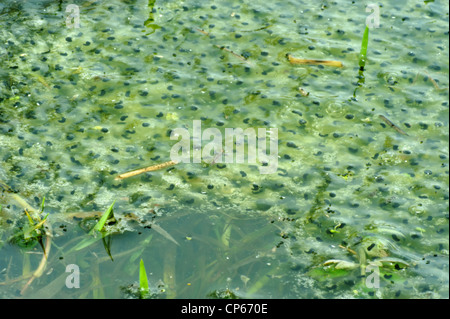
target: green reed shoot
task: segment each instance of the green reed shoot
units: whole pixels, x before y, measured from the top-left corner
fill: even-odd
[[[106,222],[108,219],[113,217],[113,207],[115,203],[115,200],[111,205],[105,212],[100,219],[96,224],[91,230],[88,237],[84,238],[79,244],[74,247],[74,250],[80,250],[88,246],[89,246],[98,240],[97,235],[99,233],[101,233],[103,239],[110,234],[104,231],[104,226]],[[107,251],[110,256],[109,250],[108,248]]]
[[[91,231],[92,235],[95,231],[100,232],[102,231],[106,222],[109,218],[113,218],[113,207],[115,203],[115,200],[108,209],[102,216],[101,218]]]
[[[360,54],[359,57],[359,66],[361,71],[364,70],[365,64],[367,60],[367,52],[369,36],[369,27],[366,25],[362,41]]]
[[[141,299],[145,299],[149,297],[149,287],[148,280],[144,264],[143,260],[141,258],[140,262],[139,281],[139,285],[140,297]]]
[[[27,217],[28,221],[28,225],[23,226],[23,231],[15,235],[15,237],[20,236],[18,237],[23,236],[24,240],[33,239],[40,241],[42,236],[45,232],[46,231],[42,231],[43,225],[45,222],[49,214],[47,214],[42,220],[39,214],[43,212],[44,210],[44,205],[45,197],[44,197],[41,205],[41,209],[38,214],[31,216],[29,212],[25,209],[25,213]]]

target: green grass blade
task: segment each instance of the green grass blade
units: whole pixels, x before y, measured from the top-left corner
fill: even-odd
[[[44,211],[45,197],[44,195],[41,205],[40,212],[41,213]]]
[[[179,244],[168,232],[158,225],[156,224],[152,224],[151,228],[167,239],[171,241],[177,245],[179,246]]]
[[[96,224],[91,232],[96,231],[101,231],[103,228],[106,222],[109,218],[113,211],[113,207],[115,203],[115,200],[108,209],[102,216],[98,223]]]
[[[139,279],[140,289],[140,295],[141,299],[147,298],[149,295],[149,288],[147,276],[143,260],[141,258],[140,263]]]
[[[151,234],[140,244],[141,248],[139,249],[131,255],[130,259],[130,263],[134,263],[138,257],[142,255],[143,251],[147,248],[147,246],[150,242],[152,239],[153,235]]]
[[[89,246],[99,240],[100,240],[100,238],[92,237],[88,236],[90,237],[86,237],[73,248],[73,250],[78,251],[84,248]]]
[[[101,232],[106,222],[113,213],[113,207],[115,203],[115,200],[111,205],[105,212],[102,216],[101,218],[92,229],[88,234],[94,236],[92,237],[90,236],[86,237],[73,248],[73,249],[77,251],[89,246],[101,238],[96,237],[98,233]],[[102,234],[102,239],[110,234]],[[108,255],[109,253],[107,249]]]
[[[370,27],[366,26],[363,37],[362,41],[360,54],[359,57],[359,65],[361,70],[363,70],[365,66],[365,64],[367,60],[367,52],[369,36],[369,28]]]
[[[25,212],[25,213],[28,219],[30,227],[31,226],[35,225],[34,224],[34,221],[26,209]]]
[[[232,224],[231,223],[227,223],[224,228],[224,229],[223,233],[221,237],[222,244],[223,244],[225,248],[229,248],[229,244],[231,233],[232,228]]]
[[[111,236],[105,235],[107,236],[102,236],[102,239],[104,247],[108,255],[111,259],[111,261],[115,261],[114,260],[111,254]]]

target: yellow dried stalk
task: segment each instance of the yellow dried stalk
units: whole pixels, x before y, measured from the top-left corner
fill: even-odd
[[[288,54],[287,57],[290,63],[293,64],[298,64],[317,65],[321,65],[339,67],[343,67],[343,66],[342,62],[338,61],[326,60],[306,59],[302,59],[293,57],[292,55]]]
[[[178,164],[178,162],[172,160],[167,162],[160,164],[153,165],[148,167],[128,172],[119,175],[114,179],[116,180],[120,180],[138,175],[147,172],[159,170],[164,168]]]

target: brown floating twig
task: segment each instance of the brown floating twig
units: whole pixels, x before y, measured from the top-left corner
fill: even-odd
[[[164,168],[178,164],[178,162],[172,160],[167,162],[160,164],[153,165],[148,167],[132,171],[118,175],[115,179],[116,180],[120,180],[138,175],[146,172],[159,170]]]
[[[393,123],[388,119],[384,116],[383,115],[379,115],[380,118],[387,124],[393,128],[398,132],[404,135],[408,136],[408,134],[402,130],[396,125]]]
[[[338,61],[324,60],[306,59],[302,59],[296,58],[289,54],[287,54],[287,57],[290,63],[294,64],[298,64],[317,65],[323,65],[330,66],[341,67],[343,66],[342,62]]]

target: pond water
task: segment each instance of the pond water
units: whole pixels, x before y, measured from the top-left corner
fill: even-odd
[[[152,298],[448,298],[449,263],[448,96],[448,3],[444,1],[379,1],[379,26],[370,28],[366,66],[361,72],[358,62],[367,17],[378,12],[367,10],[365,1],[283,1],[197,0],[175,1],[136,0],[90,1],[2,1],[0,7],[0,296],[4,298],[139,298],[139,264],[144,261]],[[224,139],[225,128],[266,129],[266,138],[277,143],[277,170],[269,174],[261,173],[264,161],[221,163],[220,156],[202,157],[202,163],[185,162],[120,180],[116,175],[171,160],[171,150],[177,142],[170,134],[178,128],[193,134],[194,121],[201,121],[202,130],[215,127]],[[108,236],[81,247],[101,214],[114,202],[114,218],[105,225]],[[287,60],[288,53],[296,58],[340,61],[343,66],[292,64]],[[75,266],[79,271],[79,288],[74,287],[76,272],[65,271]],[[66,12],[67,7],[79,10],[79,26],[73,11]],[[36,226],[28,239],[30,223]],[[43,212],[37,212],[45,199]],[[28,219],[24,211],[35,214]]]

